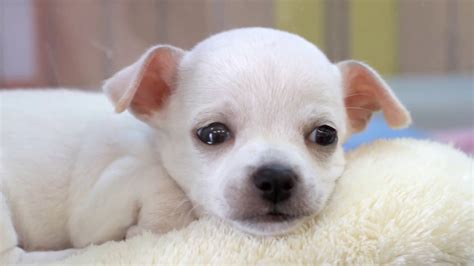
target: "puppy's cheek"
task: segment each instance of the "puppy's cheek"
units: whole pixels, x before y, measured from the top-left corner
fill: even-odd
[[[206,208],[210,214],[223,218],[229,217],[229,212],[231,209],[226,199],[226,194],[228,190],[228,179],[226,174],[221,167],[217,167],[217,169],[213,169],[211,168],[206,172],[205,177],[206,177],[201,189],[202,197],[201,195],[201,200],[208,199],[206,202],[202,202],[204,208]]]
[[[226,218],[235,220],[241,219],[261,212],[265,207],[260,198],[254,189],[248,184],[229,184],[225,189],[225,194],[223,195],[227,204],[228,208],[226,211]]]
[[[316,166],[318,170],[319,175],[318,176],[319,180],[324,183],[333,183],[337,181],[342,175],[344,171],[345,167],[345,159],[344,152],[342,147],[337,147],[331,155],[325,158],[325,160],[317,161]]]
[[[249,197],[248,184],[247,180],[250,172],[249,167],[246,166],[246,160],[238,153],[233,152],[219,159],[219,160],[213,167],[209,168],[209,172],[206,173],[207,185],[207,192],[212,199],[209,208],[214,214],[222,218],[231,219],[242,211],[242,205],[246,205],[245,202]]]
[[[307,169],[303,185],[303,195],[305,196],[304,200],[309,208],[316,213],[321,211],[325,206],[335,187],[338,174],[342,171],[338,170],[329,170],[319,167]],[[313,174],[318,173],[320,174]]]
[[[207,209],[210,214],[223,218],[227,217],[228,208],[229,210],[228,205],[224,198],[222,194],[220,185],[218,186],[215,184],[210,184],[209,190],[204,193],[208,193],[209,199],[211,199],[207,202],[203,203],[204,207]]]
[[[335,184],[336,183],[329,183],[327,184],[321,188],[320,195],[318,203],[319,203],[319,211],[320,211],[325,208],[326,205],[334,190]]]

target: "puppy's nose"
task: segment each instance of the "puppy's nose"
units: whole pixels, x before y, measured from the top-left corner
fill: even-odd
[[[297,179],[297,175],[291,169],[281,165],[274,164],[261,167],[254,173],[253,177],[253,181],[255,185],[259,190],[263,199],[267,200],[274,203],[278,203],[286,200],[290,197],[293,190],[296,184]]]

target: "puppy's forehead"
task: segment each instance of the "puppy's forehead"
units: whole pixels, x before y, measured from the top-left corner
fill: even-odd
[[[323,108],[327,106],[340,106],[342,97],[340,75],[336,68],[318,48],[297,35],[270,29],[251,28],[226,32],[213,36],[197,45],[191,52],[186,55],[181,64],[181,87],[185,90],[183,97],[188,98],[187,102],[198,105],[194,107],[213,105],[218,101],[227,103],[249,111],[265,110],[275,114],[283,109],[287,113],[308,105],[318,103]]]
[[[303,38],[294,34],[273,29],[263,28],[244,28],[223,32],[212,36],[197,44],[192,50],[192,55],[199,57],[204,54],[207,55],[217,52],[229,53],[228,52],[238,53],[239,51],[246,52],[253,50],[258,53],[273,48],[296,49],[307,57],[309,53],[318,60],[317,61],[328,63],[326,56],[315,46]]]

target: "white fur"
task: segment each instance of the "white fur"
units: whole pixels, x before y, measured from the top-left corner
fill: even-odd
[[[105,83],[104,90],[119,113],[127,108],[131,112],[117,116],[102,95],[69,91],[9,91],[1,93],[2,112],[0,174],[0,214],[5,218],[0,224],[0,252],[5,260],[22,261],[53,260],[77,251],[71,250],[43,253],[24,252],[21,248],[30,251],[55,250],[84,247],[91,244],[131,237],[145,230],[160,233],[184,226],[194,218],[193,210],[200,216],[207,214],[221,217],[245,231],[256,234],[271,235],[287,233],[308,218],[322,210],[344,168],[342,144],[353,131],[363,129],[373,112],[382,109],[392,127],[409,123],[409,115],[379,76],[365,65],[353,62],[334,65],[313,45],[297,35],[270,29],[251,28],[229,31],[210,37],[188,52],[167,45],[153,47],[135,63],[116,74]],[[296,218],[287,222],[261,222],[245,218],[265,216],[273,208],[252,191],[256,187],[249,179],[256,168],[268,163],[280,163],[290,167],[298,174],[298,190],[291,199],[278,205],[279,210]],[[232,130],[232,139],[218,146],[208,146],[197,139],[195,130],[212,122],[223,122]],[[323,125],[330,125],[338,131],[339,142],[324,148],[308,141],[307,137],[314,128]],[[344,102],[349,96],[352,107],[347,107]]]

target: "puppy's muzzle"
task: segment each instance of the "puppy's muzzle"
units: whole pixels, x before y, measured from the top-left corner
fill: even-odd
[[[260,167],[256,170],[252,177],[255,186],[262,199],[271,203],[276,204],[288,200],[292,195],[296,188],[298,182],[298,178],[296,173],[292,169],[282,165],[278,164],[271,164]]]

